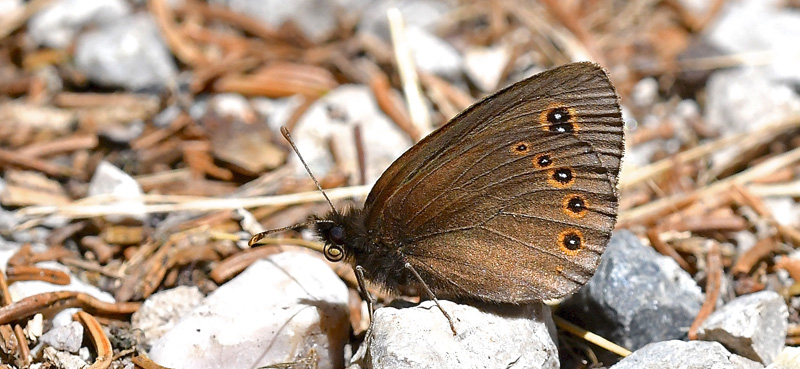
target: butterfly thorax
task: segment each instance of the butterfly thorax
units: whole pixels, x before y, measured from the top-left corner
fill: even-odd
[[[346,208],[339,212],[331,211],[320,219],[316,227],[318,235],[325,244],[324,255],[330,261],[335,262],[343,260],[353,266],[359,265],[364,268],[366,278],[389,292],[406,294],[411,290],[415,290],[416,282],[405,267],[405,259],[399,251],[401,245],[397,241],[383,240],[370,233],[365,224],[365,212],[361,209]]]

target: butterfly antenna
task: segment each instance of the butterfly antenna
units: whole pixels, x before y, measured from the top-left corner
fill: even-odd
[[[333,212],[338,215],[338,212],[317,180],[310,170],[310,169],[297,148],[287,128],[283,126],[280,129],[280,130],[285,139],[288,141],[292,148],[303,165],[305,169],[316,185],[319,190],[322,194],[330,206]]]
[[[248,246],[252,247],[260,243],[260,241],[267,237],[267,236],[271,234],[306,226],[311,225],[322,223],[328,223],[332,221],[318,219],[314,219],[307,222],[296,224],[289,226],[280,228],[272,229],[267,230],[256,234],[251,237],[248,243]]]
[[[334,213],[339,214],[327,195],[313,174],[297,148],[287,128],[282,126],[280,129],[284,137],[289,143],[299,159],[321,193],[330,206]],[[251,237],[248,243],[251,247],[258,244],[269,235],[275,233],[310,225],[324,223],[329,223],[332,221],[320,219],[314,219],[314,220],[285,227],[267,230],[256,234]]]

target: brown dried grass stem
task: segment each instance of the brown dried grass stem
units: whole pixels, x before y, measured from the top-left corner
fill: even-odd
[[[689,203],[694,199],[713,197],[718,195],[722,192],[729,190],[733,184],[745,184],[756,179],[766,176],[785,167],[791,166],[800,161],[800,147],[771,158],[751,168],[732,176],[686,193],[682,193],[659,199],[632,209],[621,212],[619,218],[620,226],[628,226],[635,223],[640,224],[651,222],[654,217],[670,213]]]
[[[106,369],[110,367],[113,355],[113,350],[109,339],[99,322],[91,315],[83,311],[78,311],[75,315],[75,319],[85,327],[91,342],[96,350],[96,359],[94,363],[86,368],[89,369]]]
[[[718,244],[712,241],[709,246],[707,258],[707,265],[706,298],[698,314],[689,329],[688,336],[690,340],[697,340],[697,331],[703,322],[714,310],[720,293],[723,270],[721,252]]]
[[[635,170],[627,171],[621,176],[619,185],[621,190],[625,190],[662,174],[670,172],[677,166],[705,158],[718,151],[734,145],[745,148],[752,146],[781,134],[791,129],[800,127],[800,117],[796,117],[779,123],[766,126],[754,132],[741,133],[712,141],[677,154]]]
[[[70,218],[85,218],[115,214],[152,213],[167,213],[181,211],[198,211],[205,212],[223,210],[228,210],[234,208],[252,208],[264,206],[286,206],[321,201],[325,201],[319,191],[312,191],[285,195],[244,198],[219,199],[187,196],[172,196],[146,195],[136,198],[119,199],[111,196],[100,196],[93,198],[87,198],[62,206],[31,206],[18,210],[18,214],[25,217],[40,217],[58,215]],[[361,186],[343,187],[325,190],[330,200],[357,197],[366,197],[372,185]],[[145,204],[141,209],[130,209],[130,200],[142,200]],[[171,204],[163,204],[163,202],[174,202]],[[159,201],[162,204],[152,204]]]

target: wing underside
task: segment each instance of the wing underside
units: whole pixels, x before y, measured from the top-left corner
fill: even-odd
[[[492,301],[519,302],[559,297],[576,289],[590,278],[596,268],[615,221],[617,204],[616,183],[622,151],[622,125],[617,97],[604,71],[592,63],[576,63],[562,68],[578,68],[568,74],[575,78],[565,81],[546,74],[533,77],[495,95],[472,107],[412,148],[384,173],[365,203],[368,227],[381,230],[379,237],[394,244],[439,296],[476,297]],[[546,124],[555,106],[568,106],[570,132],[556,132]]]

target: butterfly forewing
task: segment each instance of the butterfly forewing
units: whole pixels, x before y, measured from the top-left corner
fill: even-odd
[[[616,93],[602,68],[592,63],[576,63],[548,71],[518,83],[474,105],[416,145],[393,164],[378,181],[365,204],[367,228],[381,230],[376,236],[382,244],[394,247],[422,276],[438,297],[468,297],[500,302],[522,302],[560,297],[573,291],[588,281],[595,270],[615,222],[617,204],[616,185],[623,145],[622,121]]]

